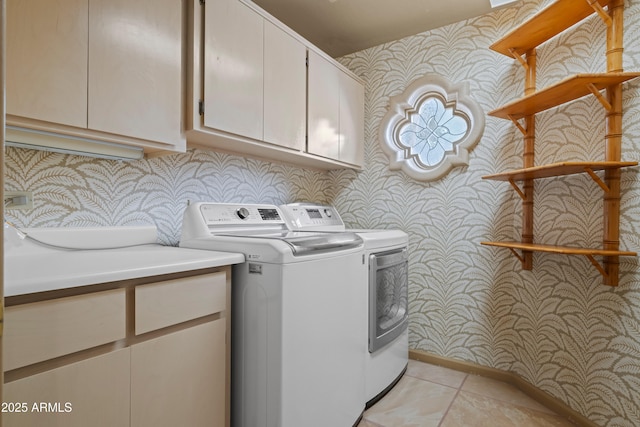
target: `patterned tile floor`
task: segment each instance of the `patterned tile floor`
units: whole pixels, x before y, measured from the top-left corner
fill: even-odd
[[[509,384],[487,378],[410,360],[406,373],[397,385],[382,399],[366,411],[358,427],[533,427],[576,427],[572,423],[543,406]]]

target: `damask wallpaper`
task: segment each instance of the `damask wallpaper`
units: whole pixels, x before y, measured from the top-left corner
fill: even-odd
[[[6,213],[17,225],[32,227],[129,225],[150,224],[157,226],[161,244],[178,245],[184,209],[189,201],[237,202],[282,204],[300,200],[314,200],[329,201],[326,192],[330,186],[328,174],[207,151],[193,150],[185,154],[176,154],[146,160],[126,162],[92,159],[85,157],[14,148],[8,148],[5,165],[6,190],[34,191],[34,209],[29,211],[11,210]]]
[[[523,96],[525,72],[518,62],[489,50],[488,46],[550,2],[526,0],[510,8],[359,52],[340,59],[342,63],[366,80],[366,169],[361,173],[331,171],[334,192],[330,198],[351,226],[401,228],[410,234],[410,347],[435,354],[514,372],[538,388],[554,396],[600,426],[640,426],[640,271],[638,258],[621,258],[620,287],[604,287],[600,273],[583,257],[534,253],[534,270],[522,271],[518,260],[506,249],[481,247],[480,240],[520,240],[520,198],[508,183],[482,180],[481,176],[522,167],[522,135],[511,122],[487,116],[484,137],[471,153],[469,167],[454,169],[440,181],[424,184],[388,170],[388,159],[379,147],[377,132],[390,100],[414,81],[429,72],[446,76],[452,82],[469,81],[472,95],[487,112]],[[587,175],[535,181],[534,238],[538,243],[600,246],[602,239],[602,191]],[[567,160],[604,160],[604,109],[594,97],[588,97],[536,116],[536,165]],[[537,88],[542,88],[578,72],[606,72],[604,23],[595,15],[581,24],[538,48]],[[621,248],[638,251],[640,247],[640,183],[637,167],[622,172]],[[640,160],[640,82],[634,81],[624,86],[623,160]],[[625,4],[624,65],[626,71],[640,71],[640,0],[631,0]]]
[[[33,211],[8,211],[10,219],[22,226],[67,226],[157,224],[163,244],[178,243],[182,212],[188,200],[281,203],[310,200],[335,204],[349,226],[361,228],[401,228],[410,235],[410,347],[435,354],[514,372],[535,386],[556,397],[602,427],[640,427],[640,261],[636,258],[621,258],[620,286],[616,288],[603,287],[601,276],[585,258],[535,253],[533,271],[521,271],[519,261],[506,250],[480,246],[482,240],[519,240],[520,199],[507,183],[482,180],[481,176],[521,167],[522,136],[512,123],[487,116],[483,138],[470,154],[470,166],[454,168],[445,178],[429,183],[417,182],[400,171],[391,172],[376,137],[390,98],[427,73],[440,74],[454,83],[468,81],[471,95],[487,112],[522,96],[524,77],[521,65],[488,49],[489,45],[547,4],[549,0],[522,0],[516,6],[359,52],[339,60],[366,81],[365,122],[365,167],[362,172],[344,171],[319,172],[199,150],[163,157],[126,163],[7,148],[5,189],[33,191],[35,199]],[[600,245],[602,234],[602,190],[586,175],[535,181],[535,241],[572,245]],[[604,111],[595,98],[589,97],[537,115],[536,163],[604,158]],[[538,51],[538,88],[542,88],[573,73],[606,71],[603,22],[596,16],[545,44]],[[640,179],[637,167],[622,172],[621,248],[640,251]],[[640,161],[640,82],[635,81],[624,85],[623,160]],[[640,0],[628,0],[625,11],[625,70],[640,70]]]

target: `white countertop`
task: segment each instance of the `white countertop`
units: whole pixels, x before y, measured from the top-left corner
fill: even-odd
[[[5,235],[5,260],[4,295],[7,297],[131,279],[216,267],[244,262],[244,254],[170,247],[151,243],[105,249],[68,249],[39,245],[11,234],[12,230],[5,229],[5,234],[9,233],[9,244]],[[37,234],[34,229],[27,230],[28,235]],[[108,232],[112,237],[117,230],[111,228]],[[132,233],[128,231],[130,241]]]

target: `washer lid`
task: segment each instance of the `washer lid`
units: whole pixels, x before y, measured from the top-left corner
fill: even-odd
[[[282,252],[297,257],[307,255],[339,251],[358,247],[363,244],[363,239],[355,233],[343,231],[336,233],[309,230],[303,231],[289,231],[278,207],[264,204],[229,204],[200,202],[188,205],[184,215],[180,246],[185,247],[212,249],[223,251],[236,251],[241,247],[241,251],[247,255],[256,251],[259,246],[266,251],[268,247],[272,247],[272,252]],[[266,253],[259,257],[267,258]]]
[[[347,249],[357,247],[363,244],[363,239],[355,233],[349,232],[333,233],[321,232],[306,232],[294,231],[292,232],[270,233],[261,234],[257,233],[245,234],[238,233],[228,234],[218,234],[218,236],[237,237],[248,237],[264,239],[274,239],[279,240],[290,246],[294,256],[301,256],[339,250]]]

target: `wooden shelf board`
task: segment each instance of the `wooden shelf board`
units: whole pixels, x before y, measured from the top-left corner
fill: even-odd
[[[554,253],[570,255],[589,255],[594,256],[598,255],[605,256],[637,256],[637,252],[627,251],[621,251],[607,250],[595,248],[582,248],[559,246],[536,244],[530,244],[518,242],[500,242],[486,241],[481,243],[482,245],[518,249],[525,251],[540,252]]]
[[[490,46],[490,49],[513,58],[510,48],[514,50],[519,56],[536,47],[589,16],[595,12],[586,0],[558,0],[513,30]],[[602,7],[608,6],[609,0],[597,0]]]
[[[593,171],[598,171],[625,167],[636,166],[639,162],[626,162],[602,161],[600,162],[563,162],[533,167],[514,170],[496,174],[484,176],[481,178],[490,180],[507,181],[511,180],[518,181],[529,179],[535,179],[562,176],[574,174],[585,173],[587,168]]]
[[[639,77],[640,77],[640,72],[613,72],[609,73],[590,73],[578,74],[567,78],[553,85],[517,100],[487,114],[500,118],[516,120],[563,104],[580,98],[592,93],[587,85],[592,84],[599,90]]]

